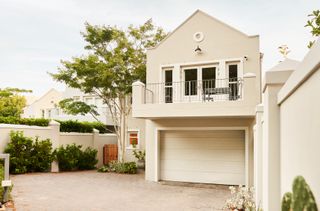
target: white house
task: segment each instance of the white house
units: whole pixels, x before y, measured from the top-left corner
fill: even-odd
[[[89,114],[85,115],[69,115],[63,112],[58,106],[59,102],[64,99],[71,98],[78,101],[82,101],[90,105],[95,105],[99,114],[97,117],[99,121],[103,122],[107,125],[113,125],[112,119],[107,107],[103,102],[101,98],[97,96],[93,95],[85,94],[79,90],[67,87],[64,92],[60,92],[54,89],[51,89],[45,94],[30,104],[25,107],[22,117],[29,118],[46,118],[60,120],[70,120],[87,121],[91,122],[98,121]]]
[[[56,111],[57,105],[62,98],[62,93],[52,88],[46,93],[44,95],[37,99],[33,99],[34,97],[31,99],[31,103],[28,103],[23,112],[22,117],[27,118],[50,118],[54,115]],[[29,101],[28,99],[27,102]]]
[[[153,181],[165,180],[176,181],[239,185],[253,185],[253,127],[255,123],[255,109],[257,104],[261,103],[261,57],[259,47],[259,35],[250,36],[198,10],[179,26],[158,45],[147,52],[147,77],[146,84],[139,82],[133,83],[133,117],[146,119],[146,179]]]

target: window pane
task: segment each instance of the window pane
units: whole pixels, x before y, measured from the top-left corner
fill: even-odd
[[[209,89],[215,88],[215,86],[216,80],[215,82],[216,76],[216,68],[214,67],[210,67],[208,68],[202,68],[202,84],[204,93],[209,92],[209,93],[213,91]]]
[[[129,132],[129,145],[138,145],[138,132]]]
[[[230,90],[229,99],[232,100],[237,100],[239,97],[239,90],[238,73],[238,66],[237,64],[233,64],[228,66],[229,74],[229,86]]]
[[[238,76],[237,72],[238,74],[238,65],[234,64],[235,65],[229,65],[229,79],[231,80],[235,80]]]
[[[187,69],[184,71],[185,75],[185,95],[197,95],[197,79],[198,81],[197,73],[197,69]]]
[[[169,86],[172,85],[172,70],[166,70],[165,73],[165,85]]]

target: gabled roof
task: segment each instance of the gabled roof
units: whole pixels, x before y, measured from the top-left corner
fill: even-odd
[[[269,72],[280,71],[290,71],[290,70],[294,71],[300,63],[299,61],[291,59],[286,58],[283,62],[282,60],[281,62],[270,69],[268,70]]]
[[[50,94],[51,92],[55,92],[60,94],[62,93],[53,88],[52,88],[42,96],[36,100],[34,102],[30,104],[30,106],[38,102],[46,96]]]
[[[198,9],[199,10],[197,10],[183,22],[176,28],[171,32],[160,42],[155,46],[148,49],[154,49],[156,48],[163,43],[170,37],[180,28],[184,25],[191,19],[198,14],[202,14],[210,18],[214,21],[218,22],[222,24],[236,32],[244,36],[249,37],[256,37],[260,35],[248,35],[233,27],[218,19]]]

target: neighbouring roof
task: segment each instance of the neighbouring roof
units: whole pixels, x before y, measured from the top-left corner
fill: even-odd
[[[291,59],[286,58],[284,61],[279,62],[279,64],[275,65],[275,66],[268,70],[268,72],[281,71],[294,71],[300,63],[299,61]]]

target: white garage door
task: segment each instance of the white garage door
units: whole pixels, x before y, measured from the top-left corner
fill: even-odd
[[[160,135],[160,179],[170,181],[195,182],[221,184],[231,184],[229,185],[245,184],[245,138],[244,131],[235,131],[225,130],[223,131],[163,131]]]

